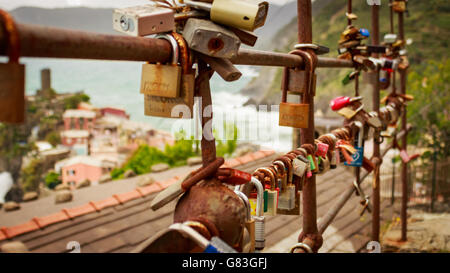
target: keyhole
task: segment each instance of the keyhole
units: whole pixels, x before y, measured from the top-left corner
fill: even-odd
[[[222,39],[216,38],[211,38],[208,43],[208,47],[209,51],[214,52],[221,50],[224,46],[224,41],[223,43]]]

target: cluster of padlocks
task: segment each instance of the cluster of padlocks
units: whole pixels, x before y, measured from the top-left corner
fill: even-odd
[[[196,72],[194,66],[196,57],[203,56],[222,59],[221,63],[233,67],[229,59],[237,56],[241,43],[253,46],[257,38],[251,31],[264,25],[268,10],[268,2],[254,3],[238,0],[192,1],[188,0],[180,1],[183,5],[155,0],[155,4],[119,9],[115,9],[113,16],[113,26],[115,30],[134,36],[145,36],[156,34],[156,38],[168,40],[172,48],[172,58],[171,63],[165,64],[158,63],[154,64],[147,63],[142,66],[142,73],[140,91],[144,96],[144,103],[145,115],[162,117],[183,118],[191,118],[192,109],[194,101],[195,81]],[[239,76],[233,77],[232,81],[239,78]]]
[[[247,252],[260,251],[265,247],[265,217],[279,215],[300,215],[301,191],[306,179],[315,174],[320,175],[342,163],[347,166],[365,169],[368,174],[375,169],[374,161],[364,156],[364,141],[370,137],[377,136],[376,142],[381,143],[384,137],[392,136],[387,132],[388,127],[396,124],[405,105],[412,97],[391,92],[382,102],[387,104],[378,111],[366,112],[356,84],[355,97],[341,96],[331,100],[330,108],[345,117],[344,126],[316,139],[313,144],[304,144],[300,147],[275,159],[270,166],[257,168],[252,175],[234,169],[220,168],[224,162],[223,158],[219,158],[184,177],[161,192],[152,202],[151,207],[156,210],[179,197],[174,215],[174,225],[154,236],[137,250],[141,252],[174,252],[182,250],[199,251]],[[229,60],[237,55],[241,43],[253,45],[257,38],[250,31],[263,25],[267,11],[267,3],[253,4],[233,0],[236,6],[230,5],[230,1],[215,0],[211,3],[185,0],[183,7],[175,7],[168,4],[149,7],[145,13],[139,8],[116,10],[114,17],[117,30],[134,35],[158,34],[156,38],[167,39],[173,48],[172,64],[143,64],[141,90],[145,97],[145,115],[175,117],[171,112],[176,104],[184,103],[192,112],[193,97],[195,92],[195,58],[219,58],[232,66]],[[355,68],[342,82],[346,84],[353,80],[357,82],[360,71],[380,69],[389,73],[398,69],[406,69],[408,65],[403,41],[399,41],[394,34],[387,34],[383,45],[375,46],[362,43],[370,36],[368,29],[359,29],[349,24],[339,39],[339,58],[352,60]],[[304,67],[285,67],[282,80],[282,99],[279,112],[279,125],[297,128],[309,128],[310,108],[307,103],[287,103],[287,94],[294,94],[306,97],[315,95],[317,55],[329,52],[327,48],[313,44],[297,44],[291,53],[300,56]],[[354,185],[361,200],[361,215],[371,208],[368,198],[355,179]],[[301,248],[306,252],[314,251],[306,244],[298,243],[290,251]],[[144,17],[155,25],[149,28],[139,27]],[[402,150],[402,159],[406,162],[413,159]],[[356,14],[346,14],[350,22],[357,19]],[[378,58],[373,58],[372,53],[383,54]],[[177,109],[174,113],[184,112]],[[229,186],[235,186],[234,192]]]

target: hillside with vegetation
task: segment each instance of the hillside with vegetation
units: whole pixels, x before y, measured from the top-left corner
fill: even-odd
[[[405,18],[405,37],[413,41],[407,48],[411,65],[410,72],[423,71],[429,60],[444,61],[448,58],[448,49],[450,33],[450,2],[443,0],[433,0],[429,1],[408,1],[409,14]],[[330,48],[330,53],[324,56],[331,57],[337,57],[337,43],[341,32],[345,29],[347,22],[345,15],[347,0],[316,0],[313,5],[313,42]],[[320,109],[328,114],[332,114],[328,109],[328,102],[336,96],[346,94],[353,95],[353,84],[343,86],[341,81],[350,70],[342,69],[317,69],[316,109]],[[255,78],[242,92],[251,97],[249,103],[264,104],[276,104],[280,103],[281,68],[263,68],[260,72],[260,77]],[[295,19],[284,27],[274,38],[276,51],[283,52],[289,52],[297,41],[297,23]],[[353,24],[359,28],[367,28],[370,32],[371,8],[365,1],[353,1],[353,12],[359,17]],[[380,38],[390,31],[389,8],[385,0],[380,8]],[[360,85],[362,93],[368,92],[365,85]],[[394,30],[397,30],[397,18],[395,14]],[[371,106],[371,102],[367,100],[367,105]],[[371,42],[369,37],[366,44]]]

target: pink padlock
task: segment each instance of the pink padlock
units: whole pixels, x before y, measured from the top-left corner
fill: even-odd
[[[363,99],[362,98],[362,96],[354,97],[353,98],[346,96],[341,96],[334,99],[330,102],[330,106],[333,111],[337,111],[355,101]]]
[[[324,156],[326,156],[328,151],[329,145],[321,142],[317,142],[316,144],[317,144],[316,156],[326,157]]]

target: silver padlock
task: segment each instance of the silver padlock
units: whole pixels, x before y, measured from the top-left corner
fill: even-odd
[[[113,10],[113,27],[116,31],[133,36],[142,36],[173,31],[175,26],[174,11],[170,9],[153,5],[144,5],[140,6],[117,9]]]
[[[212,57],[223,58],[229,59],[237,55],[241,43],[239,37],[231,31],[208,20],[192,18],[189,18],[183,30],[183,36],[191,49]]]
[[[255,250],[260,251],[265,248],[265,227],[264,204],[264,189],[263,185],[256,177],[252,176],[250,184],[256,188],[257,192],[256,215],[251,217],[255,220]],[[241,185],[240,190],[242,191],[245,185]]]
[[[236,186],[236,188],[234,192],[239,196],[244,203],[246,211],[246,220],[244,232],[243,237],[241,243],[242,248],[242,252],[247,253],[254,252],[255,248],[255,220],[252,218],[251,213],[251,208],[249,200],[245,194],[239,190],[239,186]]]

